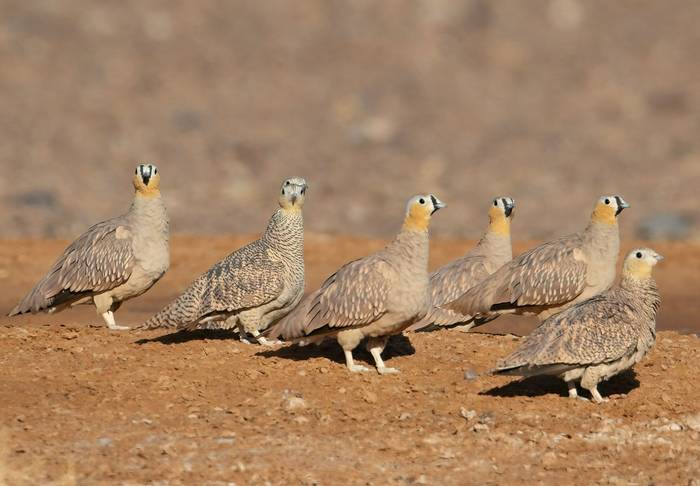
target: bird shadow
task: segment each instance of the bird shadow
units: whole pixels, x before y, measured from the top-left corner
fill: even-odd
[[[231,330],[219,329],[199,329],[197,330],[182,330],[168,334],[151,338],[144,338],[136,340],[134,344],[142,345],[152,343],[158,343],[166,345],[173,345],[186,343],[191,341],[204,340],[230,340],[239,341],[238,334]]]
[[[316,358],[326,358],[341,364],[345,364],[345,359],[343,351],[335,339],[330,338],[317,345],[313,344],[303,346],[293,345],[275,349],[268,349],[258,352],[257,356],[269,358],[275,357],[295,361],[301,361]],[[385,360],[400,356],[406,356],[415,354],[415,349],[406,335],[395,335],[390,337],[382,355]],[[353,350],[353,357],[358,361],[364,361],[374,365],[374,360],[371,355],[366,349],[365,344],[365,340]]]
[[[505,385],[495,387],[479,393],[484,395],[509,398],[522,396],[535,397],[553,394],[564,396],[568,396],[568,391],[566,385],[561,379],[551,376],[535,376],[513,381]],[[601,383],[598,387],[599,391],[603,396],[614,395],[626,395],[641,385],[634,370],[628,370],[613,377],[609,380]],[[579,392],[583,391],[579,387]],[[587,391],[583,390],[586,395]]]

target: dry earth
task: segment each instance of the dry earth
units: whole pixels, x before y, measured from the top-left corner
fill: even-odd
[[[688,330],[696,329],[699,247],[667,243],[654,247],[669,258],[658,267],[658,280],[664,298],[659,327],[687,332],[662,331],[650,356],[633,371],[615,378],[601,388],[612,400],[600,406],[566,398],[563,384],[551,379],[532,379],[521,382],[497,376],[468,379],[473,371],[482,372],[518,344],[515,336],[442,331],[394,338],[387,351],[391,364],[403,370],[398,376],[352,375],[343,368],[341,351],[331,342],[320,347],[264,349],[240,343],[225,333],[107,332],[89,307],[53,315],[0,319],[0,484],[470,484],[510,484],[523,481],[564,484],[696,484],[700,475],[700,395],[693,376],[700,356],[700,339]],[[126,304],[118,315],[123,323],[137,323],[157,310],[199,272],[248,238],[177,237],[173,242],[173,267],[160,284],[142,298]],[[0,241],[0,308],[4,313],[46,268],[66,242],[56,241]],[[308,285],[313,287],[342,262],[380,247],[381,241],[311,235],[307,245]],[[459,254],[469,243],[444,240],[432,246],[435,266]],[[503,319],[491,324],[491,331],[526,331],[533,323]],[[371,360],[364,351],[359,359]]]

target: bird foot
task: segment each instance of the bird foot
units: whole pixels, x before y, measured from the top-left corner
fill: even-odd
[[[274,346],[281,345],[284,343],[280,340],[270,340],[262,336],[260,336],[257,340],[259,345],[266,346]]]
[[[353,365],[348,366],[349,371],[355,373],[362,372],[366,372],[370,371],[370,369],[364,366],[360,365],[353,364]]]
[[[114,331],[123,330],[129,330],[130,328],[131,327],[118,325],[114,324],[116,325],[109,325],[108,328],[110,330],[116,330]]]
[[[396,368],[388,367],[377,367],[377,370],[380,375],[391,374],[396,374],[400,373],[400,370]]]

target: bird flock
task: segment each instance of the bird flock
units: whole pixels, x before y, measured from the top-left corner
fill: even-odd
[[[225,257],[192,282],[181,295],[136,329],[170,328],[179,330],[228,329],[237,332],[241,341],[276,346],[281,340],[298,345],[316,344],[333,337],[343,349],[349,372],[370,371],[354,361],[353,351],[363,342],[373,358],[378,374],[396,374],[400,371],[386,365],[381,356],[390,336],[404,332],[428,332],[456,326],[465,332],[505,314],[534,315],[542,322],[513,353],[499,361],[490,373],[516,376],[554,375],[566,382],[570,398],[579,398],[577,384],[589,391],[594,402],[605,402],[596,385],[641,361],[655,341],[655,318],[661,301],[651,270],[663,257],[650,248],[637,248],[626,255],[618,283],[614,282],[620,243],[618,217],[630,205],[618,194],[598,198],[584,230],[541,244],[513,258],[510,229],[516,202],[510,197],[495,197],[488,210],[489,224],[479,243],[462,257],[429,274],[429,221],[445,204],[433,194],[417,194],[408,200],[402,226],[393,240],[381,251],[344,264],[317,289],[304,297],[305,280],[303,211],[308,185],[302,177],[285,179],[278,194],[278,206],[261,237]],[[93,304],[109,329],[122,330],[113,316],[123,302],[147,292],[166,272],[170,266],[168,218],[160,190],[160,174],[154,164],[139,164],[133,175],[135,196],[127,213],[91,227],[65,250],[45,275],[8,315],[58,311],[80,304]]]

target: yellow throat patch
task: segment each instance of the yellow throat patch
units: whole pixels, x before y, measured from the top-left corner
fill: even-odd
[[[493,233],[506,236],[510,235],[510,218],[506,217],[503,211],[499,207],[492,206],[489,211],[489,231]]]
[[[624,269],[626,274],[636,279],[641,280],[645,280],[651,278],[652,272],[652,266],[646,262],[638,259],[634,257],[630,257],[625,263]]]
[[[143,180],[136,175],[133,176],[133,184],[137,194],[143,197],[150,198],[161,196],[160,195],[159,185],[160,181],[160,174],[155,174],[149,181],[148,185],[144,184]]]
[[[415,231],[426,231],[428,228],[431,215],[428,209],[424,206],[414,202],[410,207],[403,224],[404,229]]]
[[[612,225],[617,224],[617,219],[615,213],[615,209],[599,201],[596,205],[590,220],[602,223]]]

